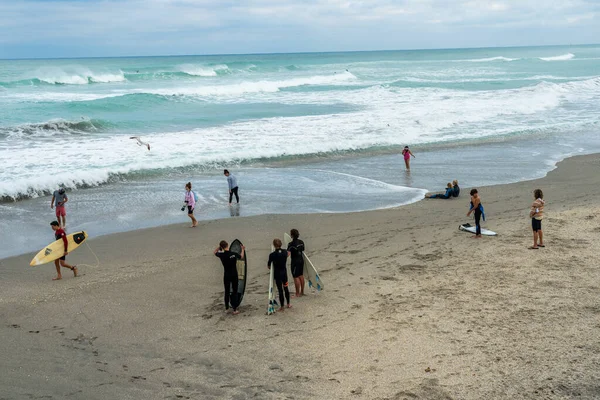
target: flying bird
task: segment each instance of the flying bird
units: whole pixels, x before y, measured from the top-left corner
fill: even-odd
[[[137,144],[140,146],[146,146],[148,150],[149,152],[150,150],[150,144],[142,141],[140,137],[136,136],[132,137],[129,138],[137,140]]]

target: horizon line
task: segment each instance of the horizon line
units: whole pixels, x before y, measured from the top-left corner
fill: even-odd
[[[19,61],[42,60],[65,60],[80,59],[133,58],[157,58],[180,57],[204,57],[227,56],[245,56],[288,55],[319,54],[363,53],[388,52],[430,51],[443,50],[470,50],[493,49],[507,49],[535,47],[566,47],[589,46],[599,46],[600,43],[581,43],[579,44],[563,44],[541,45],[523,45],[501,46],[462,47],[419,48],[395,49],[361,50],[352,50],[342,51],[338,50],[328,51],[308,51],[286,52],[267,52],[245,53],[223,53],[201,54],[181,54],[159,55],[99,56],[65,57],[38,57],[16,58],[0,58],[0,61]]]

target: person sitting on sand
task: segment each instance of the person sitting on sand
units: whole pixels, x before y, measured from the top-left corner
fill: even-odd
[[[191,218],[192,222],[191,228],[195,227],[198,225],[198,221],[195,219],[194,212],[196,202],[195,201],[195,195],[192,190],[192,186],[191,182],[188,182],[185,186],[186,193],[185,194],[184,201],[187,206],[188,212],[188,216]]]
[[[480,222],[482,215],[485,222],[485,216],[481,202],[481,199],[478,193],[478,190],[474,188],[470,192],[471,197],[470,208],[467,214],[468,218],[473,212],[475,220],[476,228],[476,234],[473,238],[482,238],[481,231],[481,227]]]
[[[244,258],[245,250],[244,246],[240,247],[242,248],[241,255],[238,254],[229,250],[229,244],[224,240],[222,240],[214,251],[214,253],[221,261],[224,268],[224,277],[223,279],[225,292],[224,297],[225,307],[226,313],[231,305],[234,315],[239,314],[238,283],[237,260]]]
[[[405,146],[403,150],[402,149],[402,153],[404,160],[406,168],[406,170],[410,170],[410,159],[411,155],[414,159],[415,158],[414,154],[411,151],[408,146]]]
[[[427,194],[426,193],[425,198],[433,198],[448,199],[454,196],[454,191],[452,183],[447,183],[446,193],[442,194],[441,193],[435,194]]]
[[[455,197],[459,197],[460,193],[460,188],[458,184],[458,180],[454,180],[452,183],[453,187],[453,191],[452,196]]]
[[[50,224],[55,234],[55,239],[58,240],[62,239],[64,244],[64,255],[58,259],[54,261],[57,273],[57,276],[52,280],[61,280],[62,278],[60,267],[68,268],[73,271],[74,277],[78,277],[78,270],[76,266],[69,265],[66,261],[66,257],[68,254],[68,241],[67,236],[64,230],[60,226],[59,221],[52,221]]]
[[[544,212],[544,208],[545,202],[543,199],[543,193],[541,189],[535,189],[534,192],[534,198],[535,200],[532,204],[531,209],[529,215],[532,220],[533,240],[533,246],[529,249],[537,249],[540,247],[545,247],[543,240],[542,223]]]
[[[290,236],[293,238],[292,242],[288,243],[287,252],[288,250],[288,256],[291,257],[291,272],[294,280],[295,288],[295,297],[299,297],[304,295],[305,282],[303,273],[304,263],[303,253],[305,249],[305,246],[303,241],[299,239],[299,231],[293,228],[290,232]]]
[[[281,250],[282,242],[280,239],[274,239],[272,243],[275,248],[274,252],[270,253],[267,266],[270,269],[273,264],[275,282],[279,293],[280,307],[279,311],[284,311],[284,299],[287,300],[287,307],[291,309],[290,298],[290,292],[289,294],[286,263],[288,255],[287,251]]]

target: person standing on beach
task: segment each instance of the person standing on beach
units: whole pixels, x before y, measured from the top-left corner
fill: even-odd
[[[272,264],[274,269],[274,277],[279,294],[280,306],[279,311],[284,311],[284,300],[287,300],[287,308],[291,308],[290,299],[290,295],[288,287],[289,286],[288,282],[286,264],[288,252],[281,249],[282,243],[281,239],[274,239],[272,243],[275,248],[274,252],[270,253],[267,266],[270,270]]]
[[[214,251],[214,253],[221,261],[224,268],[224,277],[223,279],[225,292],[224,296],[225,308],[226,312],[229,310],[230,304],[233,309],[233,315],[239,314],[238,283],[237,260],[244,258],[245,251],[245,247],[241,246],[242,250],[240,255],[229,250],[229,244],[224,240],[222,240]]]
[[[475,222],[476,226],[476,233],[475,238],[482,238],[481,231],[481,226],[480,224],[482,215],[485,221],[485,217],[483,213],[483,207],[481,203],[481,199],[478,193],[478,190],[474,188],[470,192],[471,197],[470,208],[469,212],[467,213],[467,217],[474,213]]]
[[[529,249],[537,249],[541,247],[545,247],[543,240],[542,223],[544,212],[544,208],[545,202],[543,199],[543,193],[541,189],[535,189],[534,192],[534,198],[535,200],[532,204],[531,209],[529,215],[532,220],[533,238],[533,246]]]
[[[300,297],[304,295],[305,282],[303,273],[304,263],[303,254],[305,250],[305,246],[303,241],[299,239],[299,231],[296,229],[291,229],[290,234],[293,240],[287,245],[288,256],[291,257],[291,272],[294,280],[295,290],[295,297]]]
[[[185,191],[186,189],[184,201],[187,206],[188,212],[188,216],[191,218],[192,222],[191,228],[195,227],[199,224],[198,223],[194,216],[194,211],[196,202],[195,201],[195,195],[192,190],[192,186],[191,182],[188,182],[185,186]]]
[[[411,151],[408,146],[405,146],[403,150],[402,149],[402,153],[404,160],[406,168],[406,170],[410,170],[410,159],[411,155],[414,159],[415,158],[414,154]]]
[[[51,209],[55,209],[56,217],[60,227],[66,228],[66,212],[65,205],[68,200],[64,187],[54,191],[51,201]]]
[[[229,190],[229,205],[231,205],[233,196],[234,194],[236,198],[236,202],[239,204],[238,186],[236,177],[230,173],[227,169],[224,169],[224,174],[227,178]]]
[[[60,267],[68,268],[73,271],[74,277],[78,277],[78,270],[76,266],[69,265],[66,261],[66,255],[68,255],[68,241],[67,236],[63,228],[61,228],[58,221],[52,221],[50,224],[55,234],[55,239],[58,240],[62,239],[64,244],[64,252],[63,256],[58,259],[54,261],[57,273],[57,276],[52,280],[61,280],[62,278]]]

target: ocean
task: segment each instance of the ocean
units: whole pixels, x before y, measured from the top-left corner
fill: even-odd
[[[181,209],[184,184],[190,180],[200,198],[195,215],[201,220],[274,213],[352,212],[393,207],[420,200],[426,191],[442,191],[449,180],[458,179],[464,187],[513,182],[541,177],[567,156],[600,151],[600,46],[572,46],[288,54],[22,60],[0,60],[0,258],[38,249],[54,238],[48,224],[55,218],[49,204],[52,191],[60,186],[68,188],[68,231],[87,230],[90,236],[190,221]],[[223,167],[233,171],[240,184],[241,206],[229,208]],[[399,152],[408,144],[415,154],[410,174],[405,171]],[[138,136],[151,144],[150,152],[129,137]]]

